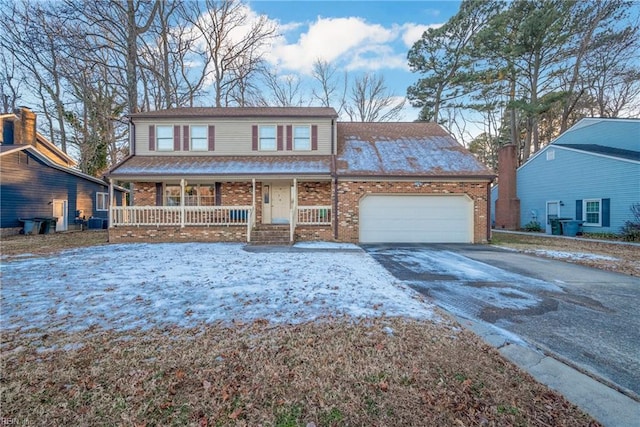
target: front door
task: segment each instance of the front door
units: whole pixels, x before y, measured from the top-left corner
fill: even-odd
[[[271,185],[271,198],[270,202],[271,224],[287,224],[290,222],[291,194],[291,185],[287,182],[273,182]]]
[[[68,228],[68,200],[56,200],[54,199],[52,204],[53,206],[53,211],[52,216],[57,218],[56,231],[66,231]]]
[[[560,216],[560,201],[546,201],[546,224],[545,231],[548,235],[552,233],[550,219],[557,218]]]

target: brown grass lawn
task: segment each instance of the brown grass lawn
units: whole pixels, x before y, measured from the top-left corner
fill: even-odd
[[[37,425],[214,426],[218,425],[259,426],[595,426],[599,425],[560,396],[534,380],[472,334],[452,322],[437,323],[393,318],[358,320],[347,318],[327,318],[299,325],[282,325],[263,320],[248,324],[209,324],[197,329],[176,329],[120,332],[93,329],[76,333],[61,333],[44,330],[2,331],[0,383],[2,424]],[[2,241],[3,255],[50,253],[63,248],[102,243],[96,233],[69,233],[65,244],[63,235],[26,237]],[[34,247],[23,245],[28,239]]]

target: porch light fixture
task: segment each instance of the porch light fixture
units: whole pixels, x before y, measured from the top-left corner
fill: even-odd
[[[423,183],[419,181],[415,181],[417,182],[414,182],[414,187],[420,187],[424,184]]]

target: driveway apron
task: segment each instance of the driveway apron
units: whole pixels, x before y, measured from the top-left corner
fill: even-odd
[[[363,248],[398,279],[419,292],[432,298],[436,305],[460,317],[491,323],[510,336],[514,334],[534,346],[556,355],[607,383],[613,384],[637,400],[640,393],[640,311],[637,306],[640,299],[640,279],[560,261],[546,259],[483,245],[443,245],[367,245]]]

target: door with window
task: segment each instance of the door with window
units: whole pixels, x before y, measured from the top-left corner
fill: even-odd
[[[52,216],[57,218],[56,231],[66,231],[68,228],[68,200],[55,200],[54,198],[53,203],[53,209]]]
[[[550,219],[560,218],[560,201],[546,201],[546,219],[545,232],[550,235],[552,231],[551,228],[551,224]]]

